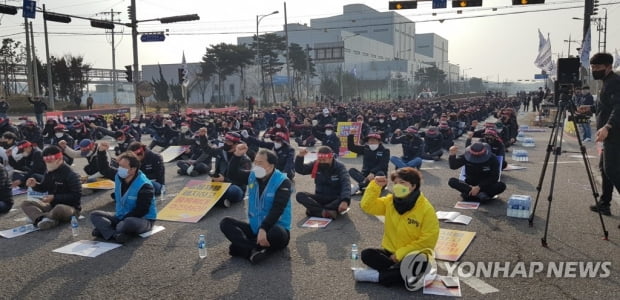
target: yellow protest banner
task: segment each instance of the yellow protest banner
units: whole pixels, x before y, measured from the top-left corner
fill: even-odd
[[[107,190],[110,190],[115,188],[115,182],[111,180],[107,179],[102,179],[104,180],[99,180],[94,182],[82,184],[82,188],[85,189]]]
[[[441,228],[440,231],[438,240],[435,249],[435,259],[450,261],[454,262],[459,260],[473,240],[476,234],[475,232],[462,231],[456,230],[445,229]]]
[[[339,153],[339,158],[356,158],[357,154],[348,150],[347,145],[348,144],[347,140],[349,134],[353,134],[355,143],[359,144],[361,132],[361,122],[338,122],[337,127],[337,133],[340,140],[341,145]]]
[[[191,180],[186,185],[173,200],[165,206],[162,210],[158,212],[157,219],[161,220],[192,223],[197,223],[203,216],[207,214],[218,201],[230,185],[230,183],[216,182],[211,182],[196,180]]]

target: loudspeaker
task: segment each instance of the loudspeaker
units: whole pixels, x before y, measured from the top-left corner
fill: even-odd
[[[561,84],[575,84],[579,82],[579,76],[580,62],[579,58],[574,58],[559,58],[557,65],[557,82]]]

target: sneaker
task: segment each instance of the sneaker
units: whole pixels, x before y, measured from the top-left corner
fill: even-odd
[[[583,142],[591,142],[592,141],[591,138],[587,138],[583,139]]]
[[[593,205],[591,207],[590,205],[590,210],[594,212],[599,212],[600,210],[600,213],[607,216],[611,216],[610,206],[609,208],[609,206]]]
[[[371,269],[355,269],[353,272],[354,278],[356,281],[361,282],[375,282],[375,283],[379,281],[379,273],[377,270]]]
[[[358,184],[352,183],[351,184],[351,195],[356,195],[360,190],[360,188]]]
[[[323,210],[322,215],[323,218],[327,218],[336,219],[337,217],[337,211],[333,210]]]
[[[251,254],[249,258],[249,259],[252,264],[257,264],[262,261],[267,257],[267,249],[263,249],[257,250],[259,249],[254,249]]]
[[[52,228],[56,226],[58,223],[57,221],[46,217],[44,218],[38,222],[37,227],[42,230],[47,230]]]

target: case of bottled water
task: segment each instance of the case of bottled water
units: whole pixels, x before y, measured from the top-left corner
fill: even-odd
[[[529,156],[527,150],[513,150],[512,155],[512,160],[518,162],[528,162],[529,160]]]
[[[511,217],[520,218],[529,218],[531,211],[531,203],[532,203],[530,195],[513,195],[508,199],[507,212],[507,216]]]
[[[522,146],[525,147],[535,147],[535,143],[533,138],[529,137],[524,137],[523,141],[522,142]]]

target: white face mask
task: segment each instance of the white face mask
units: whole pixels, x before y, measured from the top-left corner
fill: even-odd
[[[60,138],[64,136],[64,133],[58,132],[54,134],[56,135],[55,136],[58,138]]]
[[[392,120],[396,120],[398,118],[396,117],[391,117]]]
[[[259,166],[254,166],[252,169],[255,175],[255,177],[260,179],[265,177],[267,174],[266,170],[263,167]]]
[[[82,129],[76,129],[76,133],[81,133],[82,131]]]
[[[133,128],[134,127],[138,127],[140,125],[137,123],[132,123]]]
[[[281,128],[281,125],[280,124],[276,124],[276,128]]]
[[[379,145],[380,144],[370,144],[368,145],[371,151],[374,151],[378,149]]]
[[[312,120],[312,125],[315,126],[318,124],[318,120]]]
[[[380,124],[381,123],[384,123],[384,119],[379,119]]]
[[[190,130],[189,129],[189,128],[185,126],[182,126],[181,129],[182,132],[185,133]]]
[[[274,148],[277,149],[281,148],[282,144],[283,143],[274,142]]]
[[[331,130],[326,130],[325,132],[326,136],[327,134],[328,136],[333,134],[333,131]]]

